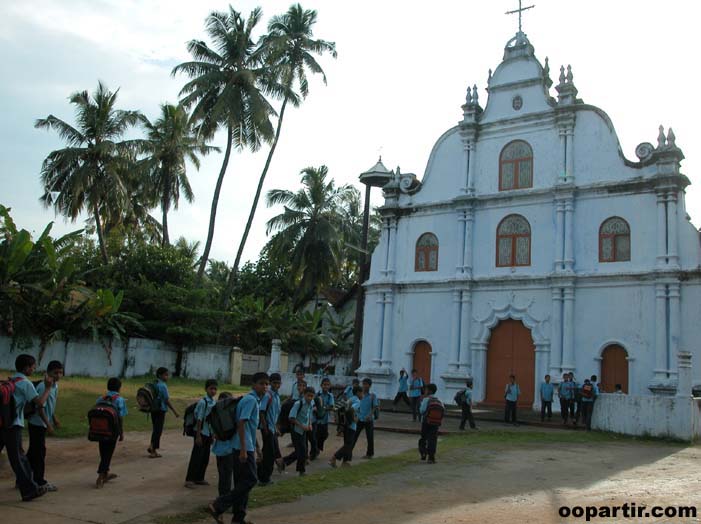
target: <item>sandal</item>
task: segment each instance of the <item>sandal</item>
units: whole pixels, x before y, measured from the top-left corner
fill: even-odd
[[[218,524],[224,524],[224,521],[222,517],[222,514],[218,513],[214,507],[213,503],[211,503],[207,505],[206,511],[217,523]]]

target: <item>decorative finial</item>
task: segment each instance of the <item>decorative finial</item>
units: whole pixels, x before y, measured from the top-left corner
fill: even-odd
[[[473,87],[473,103],[474,105],[478,105],[479,101],[478,100],[478,90],[476,84],[474,84]]]
[[[488,84],[491,81],[493,72],[492,73],[492,69],[490,67],[488,74]]]
[[[466,99],[466,104],[469,105],[472,103],[472,92],[471,87],[468,86],[467,90]]]
[[[664,128],[661,124],[659,127],[658,144],[658,148],[660,148],[665,147],[666,143],[666,138],[664,132]]]
[[[671,127],[670,126],[667,137],[667,142],[669,147],[676,147],[676,137]]]
[[[544,71],[544,75],[547,77],[548,77],[550,72],[549,59],[546,55],[545,61]]]
[[[559,81],[560,85],[564,84],[565,82],[565,71],[564,66],[561,65],[560,72]]]
[[[567,75],[566,77],[568,82],[571,83],[573,82],[573,77],[571,65],[568,65],[567,68]]]
[[[401,173],[400,168],[401,167],[397,166],[396,171],[396,175],[400,175]]]

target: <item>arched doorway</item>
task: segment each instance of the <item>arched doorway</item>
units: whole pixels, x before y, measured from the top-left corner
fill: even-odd
[[[602,352],[601,371],[601,376],[600,381],[602,392],[614,393],[616,384],[621,384],[623,392],[628,393],[629,385],[627,352],[623,347],[617,344],[613,344],[606,347]]]
[[[414,349],[413,361],[412,368],[417,370],[418,376],[423,379],[425,384],[431,383],[431,355],[432,349],[430,344],[425,341],[420,341],[415,344]]]
[[[535,346],[529,329],[519,320],[507,319],[500,322],[491,332],[487,354],[486,390],[485,403],[503,405],[504,401],[504,390],[510,374],[514,374],[520,387],[519,406],[530,407],[534,401],[535,377]]]

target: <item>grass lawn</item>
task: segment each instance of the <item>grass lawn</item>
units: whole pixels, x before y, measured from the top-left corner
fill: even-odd
[[[99,378],[70,376],[62,379],[59,384],[59,393],[57,405],[57,414],[62,426],[55,436],[60,438],[83,437],[87,436],[87,412],[95,403],[97,397],[106,393],[106,378]],[[136,390],[147,382],[155,381],[155,377],[138,377],[130,379],[123,379],[121,394],[127,401],[129,414],[125,419],[125,431],[151,431],[151,423],[146,414],[139,412],[136,403]],[[204,395],[204,380],[198,380],[171,378],[168,383],[171,401],[181,416],[187,405]],[[177,419],[171,414],[166,417],[166,428],[182,428],[182,418]],[[238,387],[228,384],[220,384],[219,391],[228,391],[234,393],[242,393],[249,390],[244,387]],[[0,377],[11,376],[12,372],[0,369]],[[37,375],[33,380],[38,380],[42,377]]]

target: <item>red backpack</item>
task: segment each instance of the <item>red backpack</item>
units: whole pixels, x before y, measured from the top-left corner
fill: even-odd
[[[88,440],[97,442],[104,441],[114,441],[118,439],[121,433],[121,429],[119,415],[114,403],[119,397],[119,395],[101,397],[93,408],[88,413],[89,430],[88,435]]]
[[[0,381],[0,429],[6,429],[11,427],[13,422],[17,415],[16,410],[16,405],[14,397],[14,393],[16,388],[16,383],[22,380],[22,378],[18,377],[16,378],[9,378],[5,381]]]
[[[594,395],[593,386],[592,384],[584,384],[581,389],[581,393],[583,398],[587,398],[588,399],[593,398]]]
[[[440,426],[442,422],[445,412],[445,408],[442,402],[438,398],[434,397],[429,397],[428,403],[425,415],[425,422],[430,425],[435,426]]]

